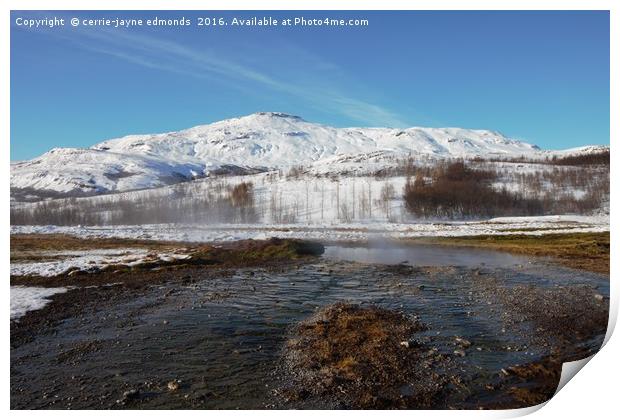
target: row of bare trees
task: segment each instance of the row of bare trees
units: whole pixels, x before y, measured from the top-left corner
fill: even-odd
[[[311,175],[301,167],[292,168],[288,173],[276,171],[249,178],[222,177],[178,184],[156,190],[149,190],[87,198],[54,199],[32,203],[14,203],[11,207],[11,224],[98,225],[177,223],[271,223],[278,224],[363,221],[374,220],[400,222],[412,215],[419,218],[469,218],[505,215],[533,215],[571,213],[588,213],[601,207],[609,198],[609,167],[598,165],[528,167],[526,171],[504,163],[449,161],[436,162],[432,165],[416,165],[412,159],[402,159],[395,172],[410,175],[387,177],[382,176],[346,177],[332,174],[327,176]]]
[[[451,219],[504,216],[523,216],[574,213],[586,213],[599,209],[609,192],[608,177],[596,178],[598,183],[578,183],[584,188],[589,187],[579,199],[570,191],[557,191],[545,188],[546,172],[530,174],[534,178],[528,182],[529,187],[527,192],[509,190],[505,185],[500,188],[493,187],[499,177],[496,171],[473,169],[461,161],[436,166],[429,178],[419,174],[413,179],[409,179],[404,187],[403,198],[407,210],[416,217],[429,218],[447,218]],[[529,175],[523,175],[526,179]]]
[[[602,151],[593,153],[573,154],[564,156],[550,155],[540,158],[525,156],[517,156],[486,158],[478,157],[471,160],[475,162],[506,162],[513,163],[536,164],[567,166],[577,166],[610,165],[610,150],[604,150]]]
[[[182,184],[178,184],[171,188],[171,194],[144,193],[137,195],[106,196],[99,199],[85,199],[75,198],[43,201],[31,204],[11,207],[11,225],[62,225],[66,226],[83,225],[119,225],[177,223],[252,223],[258,220],[254,196],[253,183],[243,182],[232,186],[220,183],[215,184],[210,190],[198,192]]]

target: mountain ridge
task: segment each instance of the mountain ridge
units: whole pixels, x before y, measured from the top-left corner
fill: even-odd
[[[337,128],[326,125],[309,122],[298,116],[279,112],[261,112],[176,131],[157,134],[130,135],[104,141],[87,148],[55,148],[34,159],[11,163],[11,187],[13,192],[22,194],[44,191],[52,195],[92,195],[156,187],[221,173],[245,174],[275,169],[284,169],[294,166],[307,166],[319,173],[351,170],[350,162],[355,162],[355,169],[363,168],[365,164],[375,167],[389,164],[394,158],[409,157],[428,159],[525,156],[538,157],[553,154],[564,154],[569,151],[545,151],[534,145],[509,138],[496,131],[478,129],[413,127],[402,129],[398,128],[364,127]],[[583,146],[584,154],[602,146]],[[577,149],[568,149],[575,153],[582,153]]]

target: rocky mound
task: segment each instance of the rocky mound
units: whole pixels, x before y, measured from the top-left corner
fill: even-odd
[[[425,329],[423,324],[401,313],[372,306],[366,307],[344,303],[337,303],[319,310],[314,316],[298,325],[293,331],[293,336],[287,341],[284,352],[285,369],[289,384],[280,392],[289,403],[300,403],[319,400],[331,407],[342,408],[435,408],[449,379],[440,373],[449,361],[435,350],[413,340],[413,335]]]

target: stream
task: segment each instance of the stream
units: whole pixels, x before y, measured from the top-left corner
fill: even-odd
[[[64,320],[54,334],[43,334],[11,351],[11,408],[200,408],[204,409],[263,408],[331,408],[279,400],[276,391],[284,379],[277,374],[281,351],[292,326],[312,315],[319,308],[338,301],[379,306],[417,316],[429,328],[413,337],[458,361],[459,374],[467,380],[469,397],[448,399],[446,406],[471,409],[498,397],[485,391],[485,385],[506,367],[538,360],[548,354],[551,348],[561,348],[568,355],[595,352],[600,347],[604,333],[570,341],[570,332],[554,330],[554,311],[576,311],[584,298],[589,306],[599,304],[595,295],[609,296],[609,276],[573,270],[519,256],[492,251],[456,247],[379,243],[366,246],[328,246],[322,258],[282,270],[240,269],[184,284],[175,282],[150,287],[143,293]],[[462,337],[471,343],[461,356],[455,356],[455,337]],[[179,389],[170,389],[169,381],[176,381]],[[540,308],[542,302],[549,302],[549,307]]]

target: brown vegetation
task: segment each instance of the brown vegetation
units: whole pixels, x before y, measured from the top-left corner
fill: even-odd
[[[482,247],[520,254],[544,257],[550,257],[562,264],[571,267],[606,274],[610,273],[610,232],[601,232],[599,233],[582,233],[531,235],[494,235],[446,238],[426,239],[431,242],[449,245]]]
[[[488,384],[486,388],[493,392],[497,392],[496,399],[486,408],[495,409],[501,409],[511,407],[516,407],[521,408],[533,406],[546,402],[552,398],[556,391],[559,383],[562,367],[562,363],[557,357],[551,356],[546,356],[540,360],[525,364],[509,367],[503,370],[500,376],[499,384]],[[505,398],[509,400],[504,402]]]
[[[172,241],[162,241],[116,238],[81,238],[64,234],[14,234],[10,236],[10,244],[11,260],[17,259],[22,259],[26,255],[33,255],[45,251],[81,250],[98,249],[139,248],[145,248],[154,250],[165,249],[169,249],[173,247],[187,246],[187,243]]]
[[[298,325],[294,331],[294,336],[287,342],[285,352],[285,363],[293,383],[292,388],[282,392],[291,399],[318,398],[337,399],[336,404],[349,408],[422,408],[432,406],[449,380],[437,373],[440,369],[430,368],[436,363],[446,362],[443,358],[421,344],[411,341],[413,334],[426,329],[422,324],[400,313],[372,306],[368,307],[344,303],[338,303],[323,308],[308,320]],[[402,392],[404,386],[411,392]]]
[[[589,165],[610,165],[610,151],[608,150],[603,152],[580,155],[571,155],[559,158],[555,157],[551,160],[551,164],[562,165],[572,165],[576,166]]]
[[[495,175],[489,171],[473,170],[466,166],[464,162],[456,162],[443,166],[439,166],[433,173],[430,181],[425,180],[423,176],[417,176],[414,182],[409,181],[405,186],[403,196],[407,210],[418,217],[429,217],[452,218],[490,217],[498,215],[513,215],[540,214],[544,211],[538,201],[521,197],[504,189],[497,191],[489,184],[495,179]]]
[[[405,186],[403,196],[407,210],[416,217],[433,218],[464,218],[510,216],[525,216],[551,214],[585,213],[598,209],[608,193],[604,177],[601,184],[592,185],[583,198],[576,198],[568,192],[556,193],[556,189],[544,187],[548,183],[552,184],[567,181],[567,171],[557,170],[531,174],[516,175],[521,178],[521,185],[528,185],[527,192],[523,187],[520,192],[510,191],[504,187],[497,189],[492,183],[499,181],[499,174],[495,170],[473,169],[462,161],[440,164],[431,172],[429,178],[419,173],[412,182],[410,178]],[[576,171],[569,171],[575,181],[568,187],[589,187],[591,183],[581,177],[577,183]],[[549,179],[550,173],[555,178]]]
[[[520,163],[537,164],[554,165],[577,166],[606,165],[610,164],[610,150],[605,150],[600,152],[580,154],[576,154],[559,157],[555,155],[545,157],[544,159],[530,158],[523,156],[517,157],[495,158],[484,158],[480,157],[473,159],[478,162],[501,162]]]
[[[185,248],[174,250],[189,255],[189,258],[163,261],[157,258],[157,254],[141,263],[132,265],[117,264],[98,269],[81,270],[76,268],[54,277],[28,276],[11,276],[11,285],[24,285],[41,286],[94,285],[114,283],[122,283],[136,287],[166,281],[171,270],[180,276],[184,270],[189,275],[197,271],[204,273],[205,269],[221,269],[247,267],[264,267],[280,265],[310,257],[321,255],[324,251],[323,245],[313,242],[291,239],[272,238],[268,240],[247,240],[219,245],[208,245],[184,244],[172,242],[156,242],[115,239],[101,239],[102,248],[108,249],[135,246],[155,250],[171,250],[173,245],[181,245]],[[37,243],[35,235],[20,235],[12,238],[11,261],[28,260],[33,262],[42,251],[47,252],[66,249],[78,250],[99,249],[97,239],[84,240],[63,235],[52,235],[56,238],[44,239]],[[30,249],[29,244],[35,245]]]

